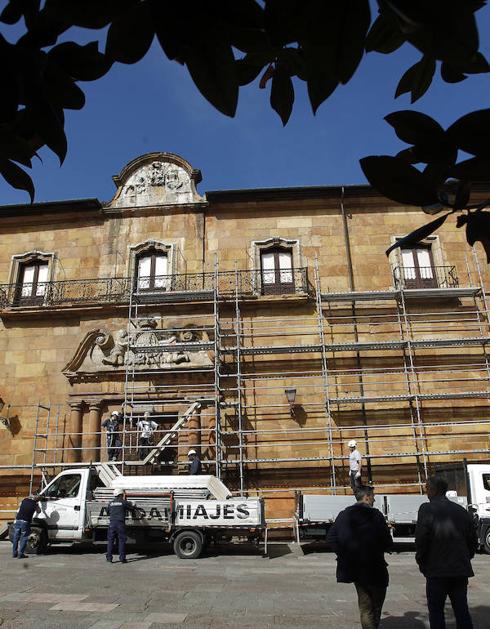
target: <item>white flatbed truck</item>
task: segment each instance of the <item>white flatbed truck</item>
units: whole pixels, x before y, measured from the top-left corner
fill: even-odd
[[[445,476],[449,483],[448,498],[468,509],[473,515],[481,549],[490,555],[490,464],[467,464],[437,471],[438,475]],[[354,496],[298,493],[297,498],[295,519],[296,541],[325,539],[326,534],[340,512],[355,502]],[[413,494],[379,494],[375,492],[375,507],[381,511],[390,525],[394,541],[401,543],[413,543],[419,506],[428,500],[427,495]],[[458,495],[457,489],[465,494]]]
[[[138,508],[126,516],[126,530],[129,543],[171,543],[176,555],[184,559],[197,559],[209,541],[229,540],[238,537],[261,543],[266,526],[263,499],[234,498],[224,484],[215,476],[120,476],[114,466],[100,465],[93,467],[66,469],[57,475],[41,492],[40,511],[33,520],[28,549],[32,552],[42,552],[50,545],[60,543],[76,543],[93,544],[106,541],[109,522],[107,506],[116,488],[124,489],[128,500]]]

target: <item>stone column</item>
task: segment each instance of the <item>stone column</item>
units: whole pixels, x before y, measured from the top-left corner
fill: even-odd
[[[90,462],[101,461],[102,457],[101,452],[101,400],[94,400],[89,402],[88,434],[84,436],[84,447],[83,460]]]
[[[81,452],[80,448],[82,443],[83,415],[83,409],[82,411],[83,402],[70,402],[71,411],[67,431],[69,433],[65,442],[65,453],[64,460],[67,462],[81,462]]]

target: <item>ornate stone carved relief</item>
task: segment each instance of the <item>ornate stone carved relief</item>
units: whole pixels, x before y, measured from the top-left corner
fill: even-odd
[[[179,157],[172,154],[162,153],[153,153],[136,159],[125,167],[119,176],[114,177],[118,190],[115,197],[111,203],[112,207],[137,207],[164,204],[180,204],[198,202],[203,200],[196,191],[195,186],[200,180],[200,172],[192,169],[186,161]]]
[[[101,329],[93,330],[86,335],[70,362],[64,367],[63,372],[70,380],[99,374],[124,372],[126,366],[131,366],[135,371],[152,369],[163,370],[209,366],[213,364],[208,352],[198,348],[199,344],[210,340],[205,332],[197,332],[188,329],[184,326],[178,329],[174,327],[170,330],[156,328],[157,324],[153,318],[140,321],[138,329],[133,334],[131,347],[129,347],[127,329],[121,329],[111,332]],[[196,343],[196,348],[192,348],[192,343]]]

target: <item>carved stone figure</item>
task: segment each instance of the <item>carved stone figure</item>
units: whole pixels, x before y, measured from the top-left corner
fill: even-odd
[[[165,183],[165,175],[163,166],[162,162],[153,161],[151,165],[149,176],[149,181],[150,185],[155,186],[163,186]]]
[[[212,365],[212,360],[207,351],[192,347],[192,343],[209,342],[206,332],[190,330],[185,327],[168,329],[157,328],[157,321],[150,317],[140,321],[138,328],[131,336],[131,345],[127,329],[119,329],[112,333],[105,330],[94,330],[88,333],[80,345],[71,361],[63,368],[63,373],[70,379],[88,377],[99,373],[123,371],[128,366],[135,370],[162,369],[169,370],[178,369],[180,365],[197,368]],[[189,348],[180,346],[187,343],[191,344]]]
[[[127,339],[128,335],[127,330],[122,329],[114,333],[113,337],[113,346],[108,355],[105,355],[102,361],[105,364],[120,366],[124,365],[126,352],[127,352],[128,341]],[[96,339],[96,343],[103,349],[101,345],[102,335]]]
[[[181,179],[179,171],[176,169],[172,169],[167,171],[165,178],[165,184],[169,190],[177,190],[183,187],[184,181]]]

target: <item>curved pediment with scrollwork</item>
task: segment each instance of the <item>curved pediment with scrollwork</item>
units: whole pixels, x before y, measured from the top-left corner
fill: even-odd
[[[128,365],[134,372],[151,370],[160,371],[168,371],[211,366],[213,362],[210,353],[211,342],[206,332],[192,329],[185,325],[179,327],[157,328],[155,321],[151,318],[139,321],[138,328],[133,331],[130,338],[127,329],[121,329],[111,332],[105,329],[95,329],[87,333],[72,358],[61,372],[71,381],[86,379],[105,374],[124,374]]]
[[[123,168],[120,174],[113,177],[117,187],[117,191],[109,206],[116,208],[123,208],[164,205],[199,203],[205,200],[197,193],[196,186],[201,180],[200,171],[192,168],[188,162],[179,156],[171,153],[157,152],[140,156]]]

